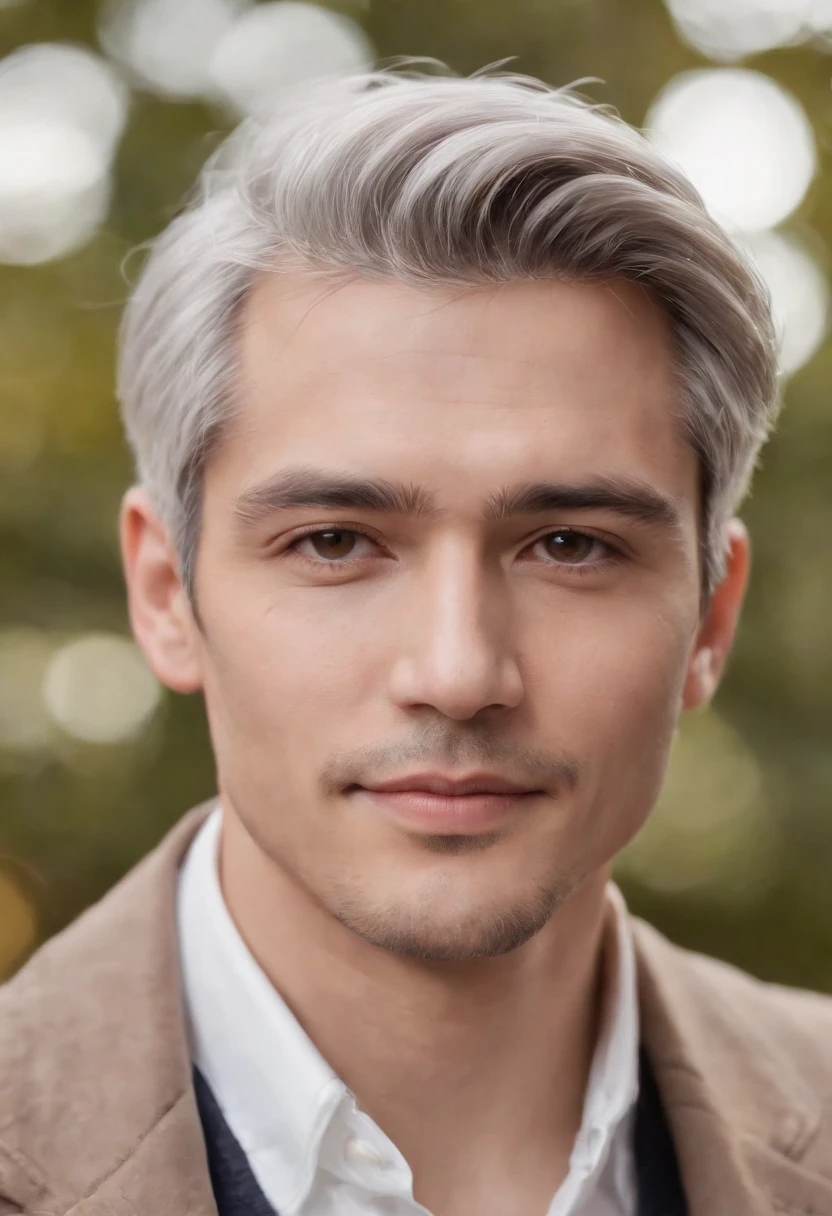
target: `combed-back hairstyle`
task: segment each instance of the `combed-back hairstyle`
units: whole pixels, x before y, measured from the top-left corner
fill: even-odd
[[[592,105],[569,89],[554,89],[531,77],[495,71],[462,78],[413,70],[379,71],[306,88],[275,111],[246,120],[210,159],[186,208],[157,239],[126,308],[121,335],[119,394],[138,475],[174,539],[186,588],[192,595],[205,463],[235,411],[245,407],[235,394],[236,326],[241,304],[260,273],[302,268],[317,276],[353,274],[419,286],[500,284],[515,280],[607,280],[619,275],[642,285],[671,319],[676,344],[679,394],[667,407],[676,411],[700,462],[703,592],[708,597],[724,570],[724,525],[746,493],[757,457],[777,410],[776,352],[767,292],[730,238],[709,216],[693,186],[643,136],[606,109]]]

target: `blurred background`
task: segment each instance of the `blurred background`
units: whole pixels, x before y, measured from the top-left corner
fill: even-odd
[[[120,497],[131,476],[113,390],[115,332],[125,295],[141,263],[139,247],[175,215],[205,158],[240,118],[300,80],[409,55],[437,57],[462,74],[513,55],[511,67],[559,85],[594,76],[582,90],[640,127],[688,172],[713,212],[739,236],[769,284],[779,327],[785,412],[745,510],[756,552],[752,584],[735,656],[714,708],[685,721],[674,748],[666,787],[652,820],[619,861],[617,877],[633,908],[685,945],[728,959],[762,977],[832,992],[832,491],[832,345],[827,341],[829,249],[832,227],[832,0],[450,0],[334,0],[328,7],[281,0],[0,0],[0,979],[114,883],[188,807],[214,793],[212,762],[200,699],[174,696],[159,687],[130,639],[115,528]]]

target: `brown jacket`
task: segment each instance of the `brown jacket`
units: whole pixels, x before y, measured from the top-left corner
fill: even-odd
[[[160,845],[98,904],[44,946],[0,993],[0,1212],[47,1216],[216,1216],[193,1089],[179,990],[174,911],[176,870],[207,809],[199,806],[178,823]],[[832,999],[761,983],[729,966],[677,948],[643,922],[634,919],[643,1041],[652,1064],[678,1150],[691,1216],[832,1215]]]

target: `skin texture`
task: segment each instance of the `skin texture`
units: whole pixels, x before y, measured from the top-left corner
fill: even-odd
[[[712,697],[730,647],[747,579],[748,542],[740,522],[730,524],[728,573],[703,615],[700,597],[698,467],[678,428],[672,337],[665,315],[633,284],[517,283],[498,288],[416,290],[400,284],[355,280],[335,285],[273,275],[258,282],[240,319],[240,414],[208,464],[196,578],[199,625],[180,586],[175,553],[144,491],[129,490],[122,510],[122,542],[134,632],[158,678],[174,690],[204,692],[224,813],[220,875],[228,907],[250,949],[331,1063],[414,1168],[415,1196],[434,1213],[544,1212],[564,1175],[580,1118],[602,990],[605,890],[611,860],[641,827],[657,799],[679,715]],[[491,831],[434,834],[407,828],[353,787],[415,771],[496,772],[541,791]],[[435,513],[421,517],[309,506],[263,513],[261,487],[290,466],[400,482],[432,493]],[[483,501],[527,482],[582,483],[637,483],[676,518],[643,521],[612,507],[571,506],[503,519],[484,518]]]

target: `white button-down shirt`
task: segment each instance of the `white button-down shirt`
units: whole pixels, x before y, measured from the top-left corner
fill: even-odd
[[[394,1143],[357,1105],[351,1093],[326,1062],[243,943],[226,907],[219,882],[217,860],[221,815],[219,804],[200,830],[182,866],[178,892],[178,929],[183,989],[193,1060],[208,1082],[229,1127],[245,1153],[266,1199],[283,1216],[431,1216],[414,1198],[411,1168]],[[581,1125],[570,1160],[568,1173],[552,1200],[547,1216],[636,1216],[633,1134],[638,1084],[638,1013],[633,946],[622,897],[613,883],[606,892],[616,911],[615,956],[604,1001],[601,1030],[592,1063]]]

